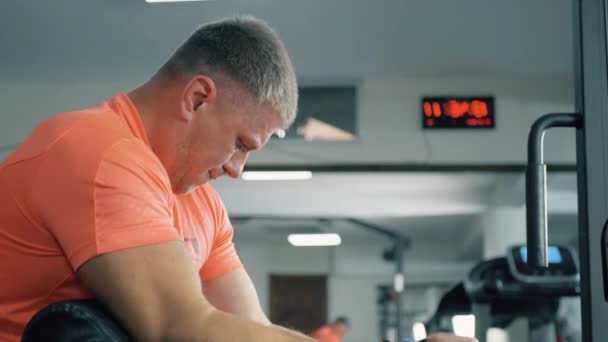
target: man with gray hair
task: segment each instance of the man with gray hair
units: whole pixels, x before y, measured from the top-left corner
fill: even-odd
[[[202,26],[189,37],[151,79],[129,93],[119,94],[95,107],[54,116],[41,123],[31,134],[0,166],[0,218],[0,275],[11,280],[0,282],[0,341],[18,341],[25,330],[28,338],[37,334],[26,329],[26,325],[35,314],[52,303],[73,300],[97,298],[134,340],[143,341],[308,341],[309,337],[271,324],[261,309],[255,289],[235,251],[232,241],[233,232],[223,203],[208,182],[221,176],[239,177],[249,154],[265,145],[274,132],[290,125],[296,115],[297,85],[292,64],[281,41],[268,25],[252,17],[235,17]]]
[[[249,154],[265,145],[273,133],[290,125],[294,119],[297,101],[297,84],[292,64],[281,41],[266,23],[251,17],[235,17],[202,26],[189,37],[151,79],[129,93],[121,93],[94,107],[53,116],[38,125],[30,135],[0,166],[0,277],[0,341],[94,341],[107,340],[232,342],[237,341],[312,341],[309,337],[271,324],[261,309],[256,291],[236,252],[232,241],[233,230],[221,199],[208,182],[221,176],[239,177]]]

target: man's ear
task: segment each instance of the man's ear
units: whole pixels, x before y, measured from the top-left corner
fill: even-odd
[[[195,114],[200,112],[205,109],[208,105],[216,100],[217,96],[217,88],[215,82],[210,77],[203,75],[196,75],[187,83],[182,94],[181,113],[181,118],[187,121],[191,121]]]

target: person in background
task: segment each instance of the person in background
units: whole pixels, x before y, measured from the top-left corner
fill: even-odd
[[[349,319],[343,316],[339,316],[332,323],[324,325],[315,330],[311,335],[312,337],[321,342],[340,342],[342,338],[346,335],[350,328]]]

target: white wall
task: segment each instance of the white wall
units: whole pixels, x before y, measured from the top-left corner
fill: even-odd
[[[363,342],[374,341],[378,338],[377,293],[377,286],[381,284],[391,284],[394,265],[381,260],[382,245],[372,245],[342,246],[335,248],[297,248],[284,245],[275,245],[264,243],[241,242],[237,241],[237,250],[257,289],[263,309],[269,314],[269,275],[274,274],[302,274],[317,275],[322,274],[328,276],[328,315],[330,319],[339,315],[346,315],[352,320],[352,330],[345,340],[347,342]],[[409,321],[415,319],[425,319],[433,312],[446,285],[462,280],[472,265],[470,262],[426,262],[422,260],[409,260],[406,253],[405,271],[406,275],[406,285],[404,307],[410,316],[404,317]]]
[[[544,113],[553,112],[569,112],[573,110],[573,85],[569,80],[499,80],[457,78],[427,79],[366,80],[359,84],[358,114],[360,139],[353,143],[332,143],[292,141],[272,142],[267,149],[252,156],[251,162],[310,163],[330,162],[377,163],[485,164],[524,163],[526,154],[526,136],[534,119]],[[135,79],[131,76],[117,81],[23,82],[0,83],[0,101],[3,105],[3,110],[0,114],[0,146],[20,142],[38,121],[54,113],[92,105],[120,91],[127,91],[145,79]],[[425,131],[421,130],[420,111],[420,98],[425,95],[486,95],[496,95],[496,130]],[[565,163],[574,161],[574,133],[567,129],[555,129],[546,136],[546,158],[550,161]]]
[[[437,79],[425,79],[367,80],[361,83],[358,90],[359,102],[358,106],[360,138],[356,143],[328,143],[316,142],[304,144],[294,141],[280,142],[280,150],[270,145],[266,151],[253,157],[252,161],[268,162],[279,161],[286,163],[302,161],[309,162],[367,162],[439,164],[485,164],[526,163],[527,134],[534,120],[542,114],[553,112],[572,112],[574,107],[573,81],[565,80],[503,80],[452,78]],[[496,130],[457,130],[453,131],[437,130],[421,130],[420,105],[422,96],[437,95],[487,95],[496,96]],[[546,137],[546,159],[553,162],[570,163],[574,161],[575,146],[573,129],[553,129]]]

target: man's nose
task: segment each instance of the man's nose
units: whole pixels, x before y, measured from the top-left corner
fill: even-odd
[[[223,165],[223,169],[226,174],[232,178],[239,178],[243,171],[248,155],[248,153],[242,152],[236,152],[228,162]]]

